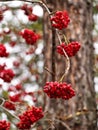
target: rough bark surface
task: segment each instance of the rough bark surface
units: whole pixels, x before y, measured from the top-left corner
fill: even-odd
[[[63,121],[67,123],[71,129],[69,130],[97,130],[96,121],[97,120],[96,113],[95,90],[94,92],[94,74],[93,70],[94,60],[93,53],[94,49],[93,48],[92,35],[93,23],[93,19],[92,14],[93,16],[92,9],[92,0],[85,0],[87,1],[79,0],[65,0],[67,1],[61,0],[54,0],[56,1],[51,0],[47,0],[48,6],[49,6],[51,11],[62,10],[64,9],[68,10],[71,20],[71,22],[67,29],[65,33],[66,33],[67,38],[71,41],[79,41],[81,44],[81,48],[77,55],[75,57],[71,58],[71,66],[70,71],[66,78],[64,80],[72,84],[73,87],[76,91],[76,96],[68,101],[64,101],[58,100],[57,101],[53,100],[48,101],[48,107],[46,108],[50,108],[49,110],[54,113],[54,117],[57,114]],[[47,22],[48,16],[46,12],[44,15],[44,25],[45,47],[45,66],[47,66],[50,70],[51,71],[55,71],[57,79],[60,78],[63,73],[66,66],[65,63],[64,59],[60,56],[56,54],[52,52],[52,40],[54,40],[56,43],[60,41],[54,36],[55,40],[53,38],[54,33],[52,32],[50,26],[51,28],[50,23]],[[66,128],[60,124],[57,124],[57,128],[54,129],[59,130],[67,130],[67,126]],[[50,81],[52,80],[52,76],[47,73],[45,75],[45,81]],[[67,119],[71,119],[69,120],[65,119],[65,117],[68,117],[72,113],[72,117]],[[52,69],[52,64],[55,63],[55,70]],[[51,60],[52,53],[53,53],[55,58]],[[55,49],[55,44],[54,47]]]

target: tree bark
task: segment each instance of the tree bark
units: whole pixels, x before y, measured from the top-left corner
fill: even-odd
[[[68,101],[50,99],[48,102],[48,107],[50,112],[54,112],[54,116],[59,115],[60,119],[67,123],[71,129],[72,130],[97,130],[97,126],[96,123],[97,119],[96,108],[95,94],[94,85],[94,73],[93,69],[94,63],[94,56],[93,58],[94,52],[93,43],[92,39],[93,21],[93,6],[92,8],[93,3],[92,0],[85,0],[87,1],[79,0],[65,0],[67,1],[61,0],[57,0],[55,1],[51,0],[47,0],[47,2],[48,6],[51,11],[62,10],[66,9],[69,13],[71,21],[70,24],[64,33],[66,34],[67,38],[71,41],[79,41],[81,44],[81,48],[77,55],[72,58],[71,59],[71,67],[68,76],[63,80],[71,83],[76,92],[76,96]],[[55,73],[56,77],[54,78],[46,72],[45,75],[45,81],[51,81],[60,78],[63,73],[66,66],[66,64],[63,58],[59,55],[53,52],[55,50],[57,42],[59,42],[55,33],[53,30],[51,32],[51,23],[48,22],[48,16],[46,12],[44,15],[44,21],[43,28],[44,26],[45,50],[44,48],[45,52],[44,51],[45,57],[45,64],[49,69],[51,71]],[[66,128],[58,122],[56,130],[58,129],[61,130],[67,130],[67,126]],[[64,118],[67,117],[67,119]],[[53,67],[54,64],[54,69]]]

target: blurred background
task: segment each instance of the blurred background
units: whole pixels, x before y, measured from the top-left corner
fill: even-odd
[[[57,100],[53,99],[49,99],[42,91],[46,81],[52,81],[60,79],[64,72],[66,67],[66,62],[64,58],[56,53],[56,47],[59,43],[55,30],[51,27],[51,23],[47,11],[37,4],[32,4],[29,2],[15,1],[17,0],[10,1],[0,1],[0,43],[5,45],[10,55],[6,58],[0,58],[0,67],[6,64],[6,68],[14,70],[15,76],[10,83],[4,82],[4,80],[0,79],[0,98],[3,98],[8,101],[14,102],[16,106],[16,110],[9,110],[12,114],[18,115],[24,111],[28,105],[42,106],[44,111],[48,111],[44,118],[46,119],[51,118],[51,122],[47,122],[43,119],[33,126],[31,130],[97,130],[98,124],[97,120],[98,116],[98,53],[98,0],[88,0],[84,1],[80,0],[65,0],[67,1],[59,0],[54,1],[52,0],[43,0],[50,10],[51,12],[55,12],[58,10],[67,10],[69,14],[71,21],[66,30],[60,30],[61,40],[64,41],[62,34],[64,34],[70,42],[73,41],[79,41],[81,44],[81,48],[79,52],[75,56],[70,59],[71,66],[68,75],[64,79],[65,82],[71,83],[76,92],[76,96],[73,98],[67,101],[59,99]],[[33,45],[28,45],[22,36],[21,37],[21,32],[25,29],[29,29],[33,31],[37,34],[38,38],[37,42]],[[0,120],[6,119],[12,122],[11,126],[11,130],[17,130],[15,124],[16,120],[4,110],[0,108]],[[50,74],[45,68],[46,67],[50,72],[54,72],[55,76]],[[31,18],[29,14],[31,14],[36,17]]]

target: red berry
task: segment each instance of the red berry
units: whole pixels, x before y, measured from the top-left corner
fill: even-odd
[[[0,57],[8,57],[9,53],[7,51],[6,53],[6,48],[1,42],[0,44]]]
[[[20,90],[24,87],[20,84],[16,84],[18,85],[15,85],[16,90]]]
[[[30,14],[28,17],[29,20],[32,21],[37,21],[38,18],[37,15],[33,14]]]
[[[3,69],[4,70],[6,66],[5,62],[3,65],[0,65],[0,71],[1,73]]]
[[[16,41],[10,41],[9,43],[11,47],[14,47],[16,45]]]
[[[31,14],[33,10],[34,9],[30,6],[26,4],[25,3],[22,7],[21,5],[21,9],[24,10],[25,15],[27,15],[27,16]]]
[[[18,61],[14,61],[13,64],[15,67],[19,67],[20,66],[20,62]]]

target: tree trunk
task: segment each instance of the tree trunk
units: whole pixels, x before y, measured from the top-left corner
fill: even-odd
[[[71,83],[76,92],[76,96],[68,101],[51,99],[48,101],[47,110],[49,107],[49,111],[50,113],[54,112],[54,117],[58,115],[62,121],[67,124],[64,126],[59,123],[57,124],[57,128],[54,129],[59,130],[68,130],[66,129],[73,130],[97,130],[97,126],[96,123],[97,119],[96,108],[95,94],[94,85],[94,74],[93,67],[94,63],[93,50],[94,52],[92,39],[93,19],[93,12],[92,14],[93,6],[92,8],[93,3],[92,0],[85,0],[87,1],[79,0],[65,0],[67,1],[61,0],[54,0],[56,1],[51,0],[47,0],[48,6],[51,11],[62,10],[66,9],[69,13],[71,21],[70,24],[65,32],[64,32],[69,40],[72,41],[79,41],[81,44],[81,48],[77,55],[72,58],[71,59],[71,66],[70,71],[66,78],[65,77],[65,81]],[[45,81],[51,81],[56,80],[61,77],[61,76],[64,72],[64,71],[66,64],[63,58],[55,53],[56,44],[59,42],[55,33],[54,29],[51,29],[51,27],[48,18],[49,20],[47,13],[45,13],[44,16],[44,21],[43,28],[44,26],[45,50],[45,66],[49,68],[49,70],[53,72],[56,76],[52,75],[50,75],[46,71],[45,76]]]

